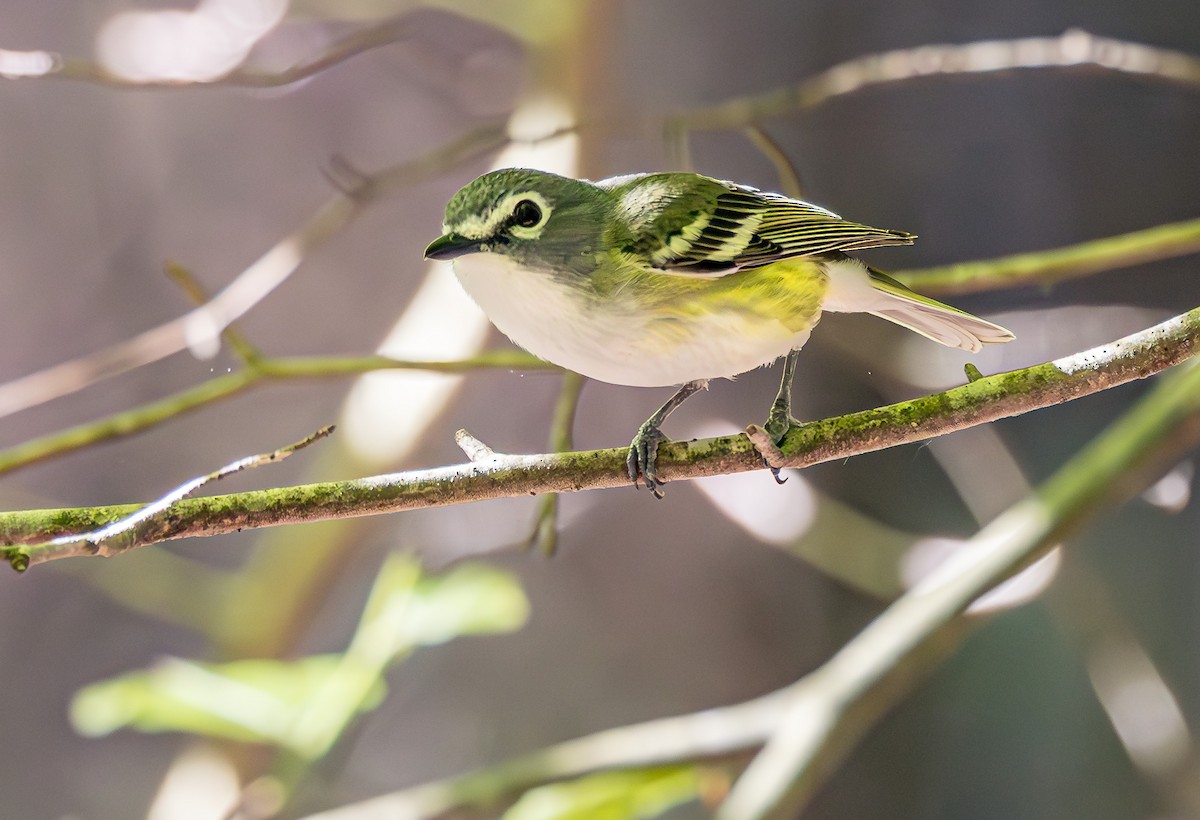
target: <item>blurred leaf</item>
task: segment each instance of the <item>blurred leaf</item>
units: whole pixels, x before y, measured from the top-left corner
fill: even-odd
[[[528,617],[528,602],[516,579],[508,573],[481,565],[463,564],[443,575],[423,577],[419,563],[412,557],[391,555],[381,567],[359,625],[345,653],[315,656],[287,661],[265,659],[209,664],[171,658],[149,668],[90,685],[77,692],[70,709],[71,723],[80,734],[97,737],[126,727],[148,732],[177,731],[249,742],[266,742],[293,749],[309,760],[322,756],[356,716],[377,707],[386,693],[383,677],[390,665],[406,657],[418,646],[440,644],[460,635],[508,632],[521,627]]]
[[[391,554],[381,568],[358,627],[350,645],[321,687],[296,715],[289,744],[303,759],[317,760],[329,750],[356,715],[365,709],[361,704],[367,699],[390,665],[406,657],[417,646],[442,643],[460,635],[506,632],[520,628],[528,617],[528,603],[516,579],[509,573],[480,565],[462,564],[444,575],[422,577],[419,562],[414,557]]]
[[[74,729],[85,736],[101,736],[125,727],[147,732],[179,731],[250,742],[282,742],[288,735],[295,712],[325,684],[341,658],[336,655],[318,655],[292,661],[243,660],[219,664],[203,664],[170,657],[149,669],[126,674],[82,688],[71,702],[70,719]],[[372,709],[382,700],[386,688],[379,681],[361,708]]]
[[[600,773],[572,781],[539,787],[526,793],[504,814],[504,820],[631,820],[656,817],[670,808],[698,797],[702,779],[694,767],[660,767],[648,769]]]
[[[421,645],[438,644],[462,635],[511,632],[523,626],[529,615],[528,601],[517,580],[509,573],[480,564],[463,564],[443,575],[426,578],[418,585],[416,597],[409,615],[411,632],[414,642]]]

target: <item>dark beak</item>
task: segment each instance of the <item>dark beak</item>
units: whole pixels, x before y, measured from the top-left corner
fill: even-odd
[[[451,260],[466,254],[480,251],[480,240],[466,238],[454,233],[448,233],[433,241],[426,249],[424,255],[427,260]]]

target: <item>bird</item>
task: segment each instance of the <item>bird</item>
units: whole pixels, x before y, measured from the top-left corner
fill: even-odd
[[[678,386],[677,392],[640,426],[629,448],[625,465],[632,483],[663,497],[656,461],[665,418],[713,379],[731,378],[785,357],[782,382],[764,429],[777,444],[796,422],[791,413],[791,389],[798,353],[824,312],[867,312],[949,347],[977,353],[984,344],[1011,342],[1013,334],[1004,327],[919,294],[849,254],[866,249],[913,244],[915,234],[854,223],[814,203],[691,172],[642,173],[589,181],[526,168],[506,168],[482,174],[455,193],[446,206],[442,234],[425,248],[427,260],[450,260],[459,283],[496,327],[520,347],[546,361],[605,383],[643,387]]]

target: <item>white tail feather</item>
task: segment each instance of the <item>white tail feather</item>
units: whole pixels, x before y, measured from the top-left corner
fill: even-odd
[[[857,260],[845,259],[828,264],[829,288],[822,306],[824,310],[838,312],[866,312],[897,324],[948,347],[978,352],[984,344],[1009,342],[1015,337],[1003,327],[911,291],[899,283],[881,274],[873,274]]]
[[[898,299],[895,307],[884,310],[868,311],[873,315],[886,319],[948,347],[977,352],[987,343],[1001,343],[1011,341],[1013,336],[1009,331],[985,320],[958,312],[948,313],[923,304],[901,304]]]

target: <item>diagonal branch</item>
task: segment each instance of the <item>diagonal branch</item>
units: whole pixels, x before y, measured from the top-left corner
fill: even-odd
[[[48,78],[84,82],[107,86],[130,89],[225,88],[233,87],[254,88],[279,88],[307,79],[366,52],[406,40],[409,34],[408,22],[402,18],[387,21],[353,32],[324,50],[290,67],[277,71],[264,71],[242,67],[215,79],[199,80],[181,80],[177,79],[149,80],[128,79],[111,73],[98,64],[45,51],[20,52],[0,49],[0,77],[15,79]]]
[[[1200,87],[1200,56],[1117,39],[1101,37],[1079,29],[1071,29],[1056,37],[1033,37],[922,46],[866,55],[840,63],[796,84],[681,112],[672,119],[670,129],[693,130],[739,129],[768,118],[818,107],[833,99],[869,87],[942,76],[1004,72],[1020,69],[1061,68],[1083,68],[1135,75],[1194,88]]]
[[[127,549],[177,538],[222,534],[242,529],[369,515],[549,492],[570,492],[627,485],[624,448],[558,454],[500,455],[464,465],[180,501],[158,516],[141,523],[130,535]],[[947,391],[888,406],[796,426],[786,436],[780,448],[787,467],[801,467],[921,440],[1053,405],[1148,376],[1189,359],[1200,345],[1200,307],[1145,330],[1063,359],[975,380]],[[58,558],[87,554],[86,550],[54,547],[36,543],[62,535],[92,531],[136,510],[136,504],[111,507],[24,511],[0,514],[0,552],[16,569]],[[670,480],[764,469],[763,460],[745,434],[666,444],[659,455],[659,474]]]
[[[419,158],[360,181],[353,189],[334,197],[236,277],[210,301],[184,315],[114,345],[0,385],[0,418],[63,396],[94,383],[162,359],[188,348],[211,355],[223,330],[281,285],[311,253],[324,245],[356,217],[364,205],[378,197],[472,158],[498,149],[509,141],[503,124],[492,124],[478,129]]]
[[[876,720],[911,688],[919,672],[930,669],[949,647],[936,647],[936,636],[962,622],[957,619],[972,601],[1053,547],[1089,517],[1133,495],[1200,440],[1200,360],[1193,358],[1180,370],[1163,379],[1154,390],[1029,496],[993,520],[961,549],[902,596],[820,668],[778,693],[784,700],[767,744],[742,775],[717,815],[722,820],[758,820],[792,813],[811,800],[828,775]]]

